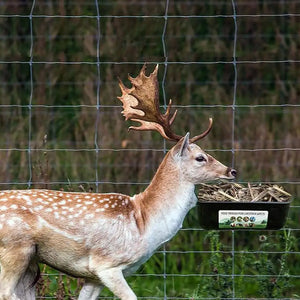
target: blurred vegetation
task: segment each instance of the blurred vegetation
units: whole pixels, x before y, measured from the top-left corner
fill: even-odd
[[[237,62],[236,108],[232,108],[235,91],[235,73],[233,59],[235,26],[233,17],[223,17],[234,14],[231,1],[170,1],[165,35],[163,35],[165,21],[163,17],[118,18],[114,16],[165,16],[167,1],[99,1],[99,29],[97,24],[95,1],[34,1],[16,1],[1,2],[0,9],[0,126],[3,130],[0,136],[0,181],[2,189],[37,187],[45,188],[80,190],[79,186],[101,192],[116,191],[131,194],[141,191],[148,184],[164,155],[164,143],[157,133],[127,133],[127,126],[121,114],[117,76],[126,81],[127,74],[136,75],[144,62],[149,62],[149,71],[160,62],[159,80],[166,96],[161,91],[161,106],[172,98],[179,111],[174,130],[183,135],[187,130],[194,134],[205,129],[209,115],[215,119],[211,135],[201,142],[201,146],[228,165],[234,162],[240,181],[280,181],[295,197],[287,226],[294,231],[264,232],[267,241],[260,241],[260,232],[236,232],[234,236],[235,251],[255,251],[248,254],[236,254],[234,263],[237,276],[232,278],[232,232],[212,232],[188,230],[198,226],[196,210],[192,211],[185,222],[185,228],[165,248],[179,253],[166,254],[166,272],[175,276],[167,276],[165,288],[163,279],[164,255],[158,251],[139,273],[159,276],[133,276],[128,281],[140,297],[163,297],[166,289],[167,296],[197,299],[202,297],[231,298],[234,285],[236,297],[244,298],[263,297],[268,298],[291,297],[297,298],[300,294],[299,278],[292,277],[300,274],[300,263],[299,245],[300,111],[299,103],[300,53],[300,1],[234,0],[238,15],[246,15],[237,18],[237,31],[236,56]],[[39,286],[40,294],[63,299],[78,293],[80,282],[49,271],[52,275],[43,279]],[[30,13],[31,9],[33,13],[32,23],[33,37],[31,58]],[[99,40],[99,63],[97,67],[97,44]],[[30,61],[32,57],[32,82],[30,78]],[[208,278],[194,274],[209,274]],[[234,116],[234,141],[232,122]],[[163,42],[167,48],[165,57]],[[250,15],[272,15],[256,17]],[[207,252],[185,252],[192,250]]]

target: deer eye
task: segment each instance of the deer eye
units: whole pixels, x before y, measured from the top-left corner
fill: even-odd
[[[196,161],[201,162],[206,162],[206,158],[202,155],[201,155],[197,157],[196,156]]]

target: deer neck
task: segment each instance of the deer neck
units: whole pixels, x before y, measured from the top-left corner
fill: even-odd
[[[197,201],[194,191],[195,186],[191,183],[183,180],[180,170],[169,153],[168,153],[158,169],[152,181],[145,191],[139,195],[135,196],[135,200],[138,206],[143,221],[145,234],[148,238],[150,243],[156,247],[172,238],[181,227],[185,216],[192,207],[194,207]]]

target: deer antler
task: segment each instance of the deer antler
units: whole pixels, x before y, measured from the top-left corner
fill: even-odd
[[[159,87],[157,79],[158,64],[152,73],[148,76],[145,75],[146,65],[144,65],[141,70],[138,76],[134,78],[130,76],[127,76],[132,84],[132,88],[127,88],[119,78],[119,85],[122,92],[122,96],[117,98],[123,103],[123,109],[122,113],[127,121],[129,119],[138,122],[142,125],[138,126],[132,126],[128,129],[139,130],[152,130],[157,131],[166,139],[176,141],[178,141],[183,137],[172,132],[171,126],[175,119],[177,114],[177,110],[171,115],[172,100],[170,100],[165,113],[161,115],[159,107]],[[209,126],[207,130],[201,134],[190,139],[190,142],[194,142],[206,136],[212,128],[212,120],[210,117],[209,122]]]

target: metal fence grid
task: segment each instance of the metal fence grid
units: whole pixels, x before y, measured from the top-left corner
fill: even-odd
[[[27,156],[27,179],[23,179],[0,182],[3,187],[29,187],[44,183],[33,178],[33,157],[38,153],[67,153],[72,156],[77,152],[87,152],[93,155],[91,166],[94,174],[92,178],[86,180],[74,179],[50,179],[47,186],[86,184],[95,186],[95,192],[102,190],[101,186],[136,186],[140,189],[148,184],[149,180],[140,181],[132,180],[117,181],[112,178],[103,178],[98,167],[103,155],[148,152],[167,153],[168,145],[164,142],[155,145],[150,143],[142,148],[136,148],[133,144],[126,148],[114,145],[106,147],[102,147],[100,125],[105,109],[121,109],[114,101],[110,104],[102,99],[103,83],[113,79],[103,77],[101,71],[103,66],[133,66],[138,65],[137,69],[145,63],[144,59],[134,60],[126,59],[103,59],[101,52],[105,42],[104,36],[110,33],[107,28],[102,28],[101,21],[105,19],[144,20],[149,19],[155,21],[160,20],[161,32],[158,38],[163,48],[163,57],[156,59],[149,57],[148,64],[160,64],[163,71],[161,80],[163,107],[166,107],[168,98],[166,89],[168,68],[176,66],[229,66],[233,68],[233,79],[230,83],[232,90],[230,103],[210,104],[193,102],[189,104],[177,105],[178,109],[208,109],[213,112],[219,109],[227,109],[231,115],[230,134],[229,147],[211,148],[207,151],[231,153],[231,165],[238,169],[236,153],[279,153],[292,152],[299,156],[300,146],[299,142],[294,146],[281,145],[275,148],[238,148],[237,143],[237,110],[270,109],[290,109],[300,113],[300,104],[286,100],[277,104],[265,102],[260,104],[239,104],[237,100],[239,88],[247,83],[241,77],[241,66],[259,65],[263,68],[268,65],[287,65],[299,70],[300,56],[289,57],[282,56],[283,59],[265,56],[242,59],[237,56],[237,44],[240,39],[245,38],[246,34],[239,34],[239,25],[245,17],[253,19],[258,23],[266,19],[300,19],[300,1],[259,1],[254,3],[262,7],[261,12],[243,13],[245,7],[253,6],[253,1],[215,1],[205,4],[215,6],[216,14],[207,14],[199,9],[199,14],[190,14],[182,9],[182,14],[176,12],[175,5],[198,6],[196,1],[147,1],[131,2],[133,14],[129,8],[125,15],[119,9],[119,14],[110,14],[107,8],[114,5],[109,2],[87,1],[79,2],[83,9],[77,14],[68,14],[68,7],[76,4],[63,1],[45,1],[34,0],[26,2],[12,1],[0,5],[0,21],[13,24],[14,20],[25,19],[28,31],[24,39],[20,38],[20,46],[27,47],[28,57],[20,55],[21,59],[15,59],[14,55],[0,58],[0,67],[11,65],[24,65],[24,70],[29,71],[26,82],[13,82],[8,80],[1,83],[2,87],[18,84],[28,90],[27,102],[20,103],[9,99],[1,102],[0,110],[16,108],[23,110],[27,120],[27,136],[23,136],[23,141],[14,147],[2,145],[0,151],[3,155],[7,153],[20,152]],[[231,295],[223,299],[267,299],[258,295],[240,295],[236,290],[236,283],[240,278],[245,279],[274,278],[274,274],[266,272],[265,274],[240,274],[235,263],[236,257],[244,255],[263,254],[286,255],[293,258],[293,262],[300,262],[299,245],[294,249],[266,250],[248,250],[239,245],[239,239],[247,235],[251,236],[251,232],[238,232],[232,231],[226,233],[228,242],[227,248],[220,250],[205,250],[191,249],[182,251],[172,248],[172,242],[157,251],[156,255],[162,263],[161,273],[142,272],[135,274],[134,277],[156,277],[162,282],[161,297],[137,295],[140,299],[198,299],[196,296],[171,296],[168,280],[176,278],[187,280],[199,277],[216,278],[231,278]],[[172,25],[172,20],[186,20],[215,19],[227,19],[233,27],[232,50],[231,58],[227,57],[214,60],[199,60],[193,61],[170,58],[167,39],[170,34],[166,29]],[[52,36],[37,36],[34,28],[43,22],[57,22],[61,19],[67,19],[71,23],[79,19],[90,19],[94,27],[94,39],[96,43],[96,50],[90,59],[69,60],[67,56],[53,60],[47,60],[47,51],[45,57],[35,57],[35,42],[42,37],[51,40]],[[79,145],[74,146],[65,144],[65,147],[39,147],[33,145],[34,133],[32,129],[33,120],[39,111],[51,109],[56,115],[69,108],[87,109],[92,113],[94,126],[93,139],[89,146]],[[34,75],[37,68],[45,68],[46,72],[51,72],[51,66],[67,69],[73,67],[93,66],[96,82],[94,103],[64,104],[50,104],[35,98],[35,91],[41,82]],[[176,273],[168,269],[167,261],[175,256],[184,258],[189,255],[209,255],[215,251],[231,257],[230,271],[222,274],[206,273]],[[286,185],[288,189],[299,192],[299,162],[292,176],[283,179],[267,180],[265,181]],[[187,227],[181,230],[180,235],[188,235],[192,232],[199,232],[202,239],[205,231],[199,227]],[[284,235],[291,231],[297,239],[300,228],[296,221],[291,226],[280,231]],[[300,203],[296,199],[291,207],[291,216],[296,219],[299,214]],[[9,47],[11,33],[3,31],[0,35],[1,43]],[[280,33],[284,35],[291,35],[299,42],[300,36],[299,31]],[[272,13],[264,13],[263,6],[278,6]],[[292,293],[295,298],[299,297],[300,287],[296,284]],[[300,279],[300,273],[288,274],[291,281]],[[76,37],[71,34],[62,37],[68,42],[70,38],[83,38],[80,34]],[[68,88],[70,82],[60,78],[61,84]],[[143,7],[150,7],[148,14],[144,14]],[[200,297],[199,299],[216,299],[217,297]],[[49,14],[47,7],[52,7],[53,14]],[[276,278],[287,276],[285,274],[277,274]],[[299,84],[298,78],[290,84]],[[299,130],[294,138],[299,140]],[[219,8],[226,6],[225,13]],[[281,296],[273,299],[288,299]],[[264,234],[256,232],[256,237]],[[254,182],[261,180],[249,178]],[[122,5],[117,1],[114,6]],[[83,84],[77,81],[71,84]],[[295,94],[299,96],[299,88]],[[188,83],[188,78],[182,80]],[[288,10],[292,6],[294,11]],[[250,180],[246,178],[243,182]],[[127,74],[117,74],[123,76]]]

